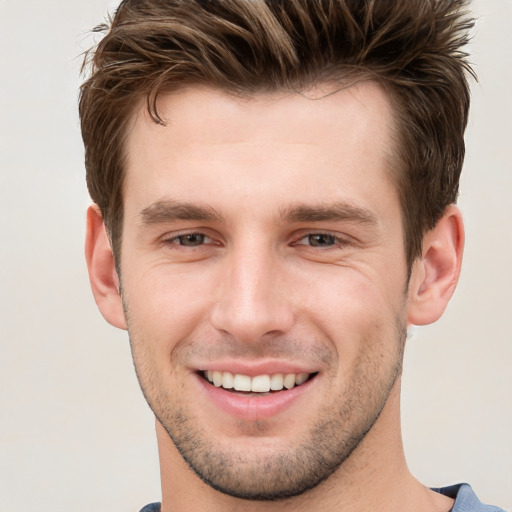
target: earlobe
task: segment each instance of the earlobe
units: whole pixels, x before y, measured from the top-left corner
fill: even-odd
[[[126,322],[119,287],[119,281],[109,240],[103,222],[101,213],[97,205],[92,205],[88,208],[85,252],[91,286],[96,303],[101,313],[108,322],[118,328],[126,329]]]
[[[459,210],[455,205],[451,205],[446,210],[443,216],[432,230],[426,233],[423,240],[422,256],[414,262],[408,292],[408,320],[410,324],[419,325],[425,325],[437,321],[442,315],[456,287],[460,273],[464,243],[464,230],[462,218]]]

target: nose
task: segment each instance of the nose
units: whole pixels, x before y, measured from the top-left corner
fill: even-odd
[[[293,309],[289,294],[287,297],[282,269],[279,268],[278,256],[269,251],[256,250],[254,246],[249,246],[246,250],[240,249],[232,253],[223,263],[222,273],[216,303],[213,308],[212,315],[212,324],[218,330],[229,334],[238,341],[246,343],[254,343],[268,336],[283,334],[290,330],[294,320]]]

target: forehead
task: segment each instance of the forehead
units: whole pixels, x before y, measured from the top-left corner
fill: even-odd
[[[140,108],[134,116],[132,126],[127,137],[127,162],[124,200],[135,201],[142,210],[149,201],[179,194],[190,196],[191,201],[231,203],[235,197],[247,195],[264,197],[283,203],[287,197],[302,202],[312,201],[316,194],[323,194],[325,200],[348,198],[355,189],[361,189],[361,185],[379,195],[385,193],[381,181],[390,181],[387,171],[391,145],[392,114],[389,100],[383,89],[374,82],[363,82],[339,89],[329,83],[300,93],[285,91],[257,94],[247,98],[240,98],[215,89],[195,87],[159,97],[158,111],[166,126],[154,124],[145,108]]]
[[[195,140],[203,143],[220,138],[225,142],[226,135],[231,135],[235,140],[255,133],[251,130],[265,124],[268,128],[268,136],[273,136],[271,129],[281,124],[286,130],[281,136],[306,136],[307,141],[314,142],[315,135],[325,138],[330,133],[336,139],[340,123],[352,124],[351,129],[363,130],[375,122],[392,125],[391,104],[387,93],[378,82],[364,80],[351,84],[342,85],[333,83],[317,84],[307,90],[281,90],[270,92],[259,92],[241,95],[209,87],[191,86],[166,94],[159,94],[156,105],[156,111],[169,130],[165,133],[151,118],[144,102],[134,112],[127,140],[140,137],[144,132],[152,138],[159,133],[164,138],[175,128],[173,136],[177,142],[182,136],[189,142]],[[320,122],[323,129],[302,133],[303,123],[311,124]]]

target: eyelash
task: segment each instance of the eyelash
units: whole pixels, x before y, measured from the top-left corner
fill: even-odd
[[[320,231],[318,232],[311,232],[303,235],[291,244],[295,246],[302,245],[313,248],[313,249],[318,248],[321,250],[327,250],[335,248],[341,248],[350,245],[350,241],[344,238],[341,238],[332,233]],[[167,245],[175,245],[188,248],[194,248],[203,246],[214,241],[211,237],[202,232],[198,232],[180,233],[162,241]],[[184,239],[186,237],[204,237],[201,243],[188,245],[180,242],[180,239]],[[327,238],[330,243],[327,245],[315,245],[310,242],[313,237],[320,237]],[[301,243],[301,241],[309,239],[309,243]]]
[[[295,242],[294,245],[304,245],[311,248],[316,249],[325,250],[342,248],[351,244],[348,239],[339,237],[332,233],[328,232],[318,231],[320,232],[311,232],[304,235]],[[321,237],[328,238],[331,243],[325,246],[319,245],[314,245],[310,243],[300,243],[307,238],[311,242],[312,237]]]
[[[199,247],[205,245],[204,241],[196,245],[193,244],[189,245],[184,244],[179,242],[180,239],[184,239],[186,237],[202,237],[208,240],[213,241],[213,239],[204,233],[200,232],[191,232],[187,233],[182,233],[169,238],[162,241],[165,244],[174,245],[178,245],[182,247]]]

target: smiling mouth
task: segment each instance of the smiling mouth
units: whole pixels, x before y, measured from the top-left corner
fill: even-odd
[[[217,387],[221,387],[227,390],[245,393],[265,394],[266,393],[288,390],[301,385],[318,374],[316,373],[308,373],[286,374],[282,373],[257,375],[252,377],[241,374],[235,374],[230,372],[214,371],[209,370],[201,372],[201,375],[210,383]]]

